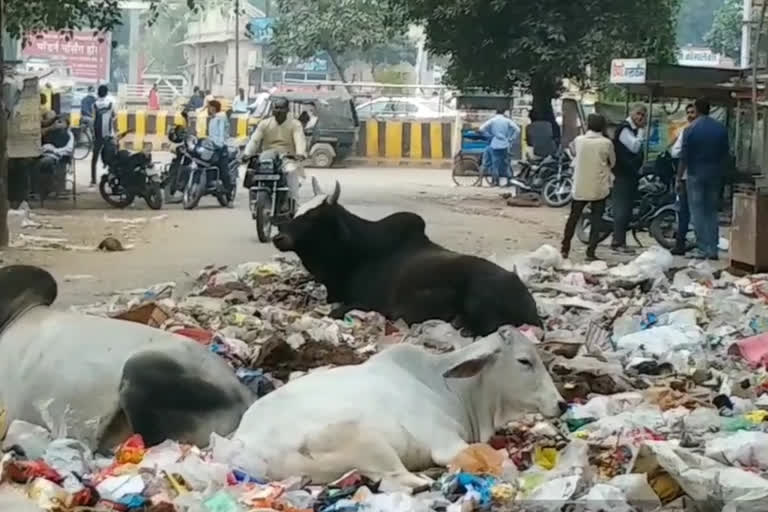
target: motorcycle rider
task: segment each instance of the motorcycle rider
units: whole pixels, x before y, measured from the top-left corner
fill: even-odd
[[[272,106],[272,116],[264,119],[257,126],[245,148],[243,159],[247,161],[258,153],[261,145],[261,151],[274,150],[281,154],[295,157],[297,161],[288,160],[284,161],[283,171],[290,191],[290,197],[298,202],[299,178],[304,177],[303,167],[300,163],[306,156],[306,140],[301,122],[289,116],[289,103],[286,98],[278,97],[273,99]]]
[[[210,120],[208,130],[209,131],[208,138],[214,145],[216,149],[218,158],[217,158],[221,181],[225,190],[230,194],[233,184],[228,170],[229,158],[228,148],[226,142],[230,132],[229,121],[225,112],[221,112],[221,103],[217,100],[210,100],[207,107]],[[227,206],[231,208],[234,204],[230,198]]]

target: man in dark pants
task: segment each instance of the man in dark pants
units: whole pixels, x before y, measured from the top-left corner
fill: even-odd
[[[718,260],[719,226],[719,201],[721,185],[726,173],[729,151],[728,130],[719,122],[709,117],[710,109],[709,101],[699,98],[695,103],[697,119],[684,133],[681,159],[677,177],[677,188],[686,187],[693,224],[697,239],[698,251],[696,259]],[[687,171],[687,184],[683,179]]]
[[[614,232],[611,246],[614,251],[626,254],[631,254],[635,252],[626,246],[626,235],[631,218],[633,206],[638,187],[639,172],[643,164],[644,148],[646,138],[644,129],[647,122],[647,109],[644,105],[640,104],[633,107],[629,118],[624,121],[617,127],[614,137],[614,144],[616,156],[616,164],[613,171],[615,176],[612,194],[614,217]]]
[[[91,186],[96,186],[97,182],[97,167],[105,142],[109,138],[114,137],[114,123],[116,115],[113,101],[108,95],[108,89],[106,85],[101,85],[98,89],[97,98],[94,104],[93,110],[94,114],[93,137],[93,152],[91,166]]]
[[[680,256],[685,255],[687,251],[687,235],[689,230],[690,220],[690,212],[686,187],[678,187],[677,193],[678,197],[677,211],[678,209],[678,223],[675,246],[671,253]],[[677,139],[670,149],[670,156],[674,159],[679,160],[682,153],[682,147],[685,130],[694,122],[697,116],[696,110],[694,104],[690,104],[686,106],[686,116],[688,124],[679,131]],[[686,175],[682,175],[682,180],[685,182]]]

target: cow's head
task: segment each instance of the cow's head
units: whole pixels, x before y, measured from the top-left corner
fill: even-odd
[[[494,427],[500,427],[526,413],[540,413],[548,417],[558,417],[565,412],[567,405],[558,391],[533,342],[513,327],[503,327],[496,332],[479,340],[470,346],[454,354],[450,367],[442,373],[451,385],[463,394],[470,394],[463,399],[470,403],[469,407],[484,409],[473,411],[481,417],[491,413]]]
[[[317,180],[313,176],[312,181],[314,197],[300,206],[292,220],[280,226],[280,233],[273,238],[273,245],[282,252],[290,252],[310,245],[325,244],[342,241],[345,236],[342,216],[347,212],[338,203],[341,191],[340,184],[336,182],[334,190],[331,194],[327,194],[322,191]]]

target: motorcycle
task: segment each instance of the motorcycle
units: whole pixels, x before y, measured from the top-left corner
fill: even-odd
[[[540,195],[547,205],[551,207],[562,207],[570,203],[572,199],[573,179],[572,163],[573,159],[569,150],[559,150],[554,154],[533,162],[520,161],[518,170],[510,181],[511,185],[525,192],[532,192]]]
[[[188,210],[193,209],[198,205],[201,198],[206,195],[214,195],[221,206],[226,206],[235,199],[239,169],[239,149],[227,147],[228,155],[227,171],[230,175],[231,190],[226,190],[222,181],[218,161],[221,156],[212,143],[206,139],[201,140],[193,135],[187,135],[184,152],[189,156],[190,162],[180,168],[181,174],[180,178],[184,184],[182,200],[183,208]]]
[[[669,153],[663,153],[655,161],[648,164],[642,170],[638,185],[638,195],[634,204],[628,229],[639,246],[643,247],[637,236],[640,231],[648,231],[654,239],[661,247],[670,250],[675,247],[678,222],[677,201],[674,185],[675,165]],[[605,240],[613,233],[614,217],[610,197],[607,201],[600,228],[599,243]],[[586,208],[577,225],[577,237],[583,244],[588,244],[591,226],[589,208]],[[690,238],[686,242],[686,250],[694,249],[695,241]]]
[[[192,160],[185,143],[187,135],[186,129],[183,126],[177,125],[169,131],[168,137],[169,141],[175,145],[172,151],[174,156],[170,163],[166,164],[164,186],[166,201],[170,203],[178,203],[182,201],[182,193],[186,184],[184,169],[190,165]]]
[[[289,220],[295,215],[297,207],[296,202],[291,196],[284,170],[285,162],[289,157],[280,154],[274,150],[268,150],[250,159],[244,180],[244,185],[249,191],[249,202],[252,218],[256,221],[257,233],[260,242],[267,243],[271,240],[272,227],[277,223]]]
[[[108,172],[101,177],[99,185],[99,193],[107,203],[116,208],[124,208],[132,204],[137,196],[142,197],[151,209],[158,210],[162,208],[164,203],[164,195],[163,184],[164,178],[162,168],[157,164],[152,163],[151,153],[147,151],[133,152],[119,149],[119,142],[128,132],[116,137],[111,137],[106,140],[102,152],[102,161]]]

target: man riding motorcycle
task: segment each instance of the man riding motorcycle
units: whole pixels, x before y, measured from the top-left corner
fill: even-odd
[[[272,105],[272,116],[261,121],[256,128],[247,144],[242,158],[247,161],[260,151],[274,150],[283,155],[295,157],[297,161],[291,160],[284,161],[283,170],[290,193],[291,198],[298,201],[299,178],[304,178],[304,171],[300,162],[306,157],[306,140],[302,125],[299,121],[288,116],[289,108],[289,103],[286,98],[273,98]]]

